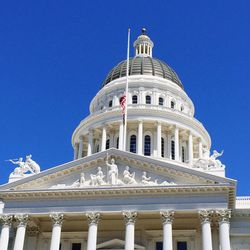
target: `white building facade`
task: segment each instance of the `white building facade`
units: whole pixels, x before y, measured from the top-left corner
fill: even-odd
[[[124,149],[124,125],[121,112],[120,99],[124,94],[126,83],[126,60],[121,62],[111,70],[90,105],[90,115],[81,121],[72,136],[72,145],[74,149],[74,161],[42,171],[31,159],[31,155],[26,157],[26,163],[21,160],[15,162],[18,166],[10,176],[9,183],[0,186],[0,215],[1,225],[0,250],[12,249],[17,250],[88,250],[103,249],[180,250],[250,250],[250,197],[236,197],[236,181],[225,176],[225,167],[218,158],[224,152],[211,151],[211,138],[201,122],[194,118],[195,108],[175,71],[162,61],[153,57],[153,43],[144,30],[134,43],[135,55],[129,61],[129,92],[127,97],[128,111],[126,141]]]

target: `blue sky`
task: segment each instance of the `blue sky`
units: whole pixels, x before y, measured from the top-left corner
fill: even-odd
[[[155,44],[154,56],[165,61],[176,70],[184,85],[186,91],[196,106],[196,116],[204,125],[212,137],[212,148],[226,151],[221,159],[226,164],[227,176],[238,180],[238,195],[250,195],[249,169],[250,155],[250,109],[249,105],[250,93],[250,4],[249,0],[233,1],[229,0],[225,1],[142,1],[85,1],[81,0],[65,1],[44,0],[40,1],[23,1],[3,1],[0,5],[0,132],[0,184],[5,183],[13,167],[6,159],[32,154],[34,159],[45,169],[71,160],[73,156],[71,137],[73,130],[88,113],[89,103],[97,92],[110,69],[126,57],[126,44],[127,28],[131,27],[131,39],[135,41],[142,27],[146,27],[149,35]]]

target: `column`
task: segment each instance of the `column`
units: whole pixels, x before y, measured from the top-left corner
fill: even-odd
[[[212,250],[212,244],[211,227],[211,223],[213,212],[214,211],[202,210],[200,212],[199,210],[199,215],[201,223],[202,231],[202,242],[203,250]]]
[[[179,161],[180,157],[179,156],[179,130],[176,126],[174,131],[175,145],[175,160]]]
[[[59,250],[60,244],[61,233],[61,229],[63,221],[63,214],[59,213],[52,213],[54,214],[50,214],[50,216],[52,220],[52,234],[51,241],[50,250]]]
[[[174,217],[174,211],[164,211],[160,212],[163,224],[163,250],[172,250],[173,248],[172,230],[172,224]]]
[[[141,120],[139,120],[138,129],[137,144],[137,151],[139,155],[142,155],[143,153],[143,121]]]
[[[88,143],[87,156],[90,156],[92,154],[93,150],[93,132],[94,131],[90,130],[88,136]]]
[[[137,213],[133,211],[124,211],[123,214],[126,226],[125,237],[125,250],[134,250],[134,239],[135,223],[137,215]]]
[[[76,143],[74,147],[74,159],[75,161],[78,157],[79,144]]]
[[[161,157],[161,131],[162,129],[161,124],[159,121],[157,124],[157,156],[160,157]]]
[[[107,127],[103,126],[102,131],[102,140],[101,147],[101,151],[105,151],[106,149],[106,137],[107,139],[106,132],[106,128]]]
[[[12,215],[2,215],[1,214],[0,219],[2,226],[0,242],[0,249],[2,250],[6,250],[8,249],[9,237],[10,229],[12,221]]]
[[[230,223],[229,221],[231,217],[231,210],[228,209],[216,211],[218,217],[219,223],[219,237],[221,250],[229,250],[230,248],[230,232],[229,234],[230,228]]]
[[[203,148],[201,138],[199,138],[198,147],[199,154],[198,158],[201,159],[203,156]]]
[[[83,157],[83,136],[80,136],[79,141],[80,139],[79,144],[78,155],[78,159]]]
[[[189,132],[188,143],[188,148],[189,160],[189,164],[192,164],[193,160],[193,137],[191,133],[192,132]]]
[[[86,214],[88,221],[89,227],[88,232],[87,249],[88,250],[96,250],[97,240],[97,228],[100,217],[100,213],[95,212],[91,212]]]
[[[124,121],[120,122],[119,127],[119,149],[122,150],[123,150],[123,122]]]
[[[14,217],[18,224],[17,226],[16,237],[15,236],[14,250],[23,250],[25,236],[26,228],[28,221],[28,215],[26,214],[18,214],[20,215],[15,215]]]

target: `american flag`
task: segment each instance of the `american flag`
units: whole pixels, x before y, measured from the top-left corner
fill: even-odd
[[[126,94],[124,93],[122,97],[120,99],[120,106],[122,110],[123,120],[123,124],[125,124],[125,118],[126,104]]]

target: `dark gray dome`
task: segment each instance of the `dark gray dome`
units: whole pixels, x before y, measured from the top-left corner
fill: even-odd
[[[159,77],[170,80],[175,83],[183,89],[183,86],[179,78],[173,69],[167,65],[167,64],[160,60],[155,58],[149,57],[135,56],[137,57],[130,58],[129,61],[129,75],[150,75]],[[126,76],[126,67],[127,61],[125,60],[121,62],[110,71],[103,83],[102,86],[103,87],[113,80]]]

